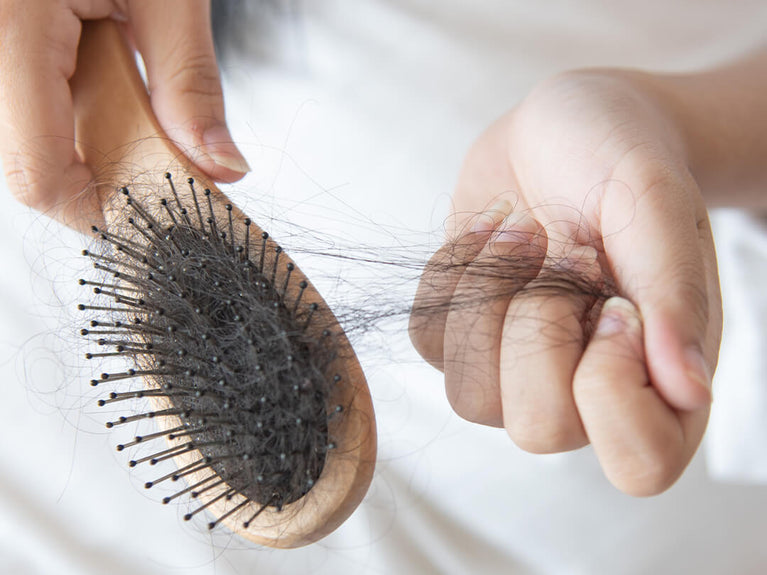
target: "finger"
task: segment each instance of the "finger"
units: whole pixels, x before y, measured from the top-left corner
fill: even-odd
[[[504,200],[513,206],[514,211],[521,212],[531,207],[526,204],[524,194],[518,193],[522,188],[517,180],[509,158],[509,141],[511,114],[506,114],[491,125],[473,142],[463,161],[452,199],[453,211],[445,223],[448,234],[452,238],[473,219],[479,206],[488,206],[497,201]]]
[[[672,169],[645,157],[638,165],[630,167],[608,185],[601,202],[601,221],[604,246],[616,280],[625,294],[637,303],[644,319],[646,353],[651,380],[659,392],[673,407],[690,410],[706,406],[710,401],[711,372],[715,364],[718,338],[721,329],[719,292],[715,272],[714,252],[707,216],[694,183],[684,168]],[[618,182],[632,182],[631,189]]]
[[[223,96],[212,36],[209,0],[132,0],[128,5],[129,18],[136,46],[145,62],[152,105],[162,127],[182,148],[192,161],[217,181],[231,182],[240,178],[250,169],[246,161],[234,144],[226,125]]]
[[[536,221],[520,212],[507,217],[479,254],[466,268],[453,293],[445,324],[444,343],[444,367],[447,396],[455,411],[461,416],[471,421],[488,425],[502,426],[502,414],[499,384],[499,369],[501,337],[506,310],[512,297],[539,273],[546,251],[546,234]]]
[[[443,370],[443,345],[445,324],[451,299],[454,291],[467,266],[479,253],[485,245],[492,232],[508,214],[512,206],[504,200],[496,203],[472,220],[467,233],[460,234],[455,240],[449,241],[435,253],[425,267],[417,291],[411,311],[409,323],[409,333],[415,348],[424,359],[439,370]]]
[[[695,452],[705,429],[708,411],[678,412],[665,401],[650,382],[645,362],[642,322],[635,306],[625,298],[613,297],[605,303],[595,332],[584,353],[574,378],[574,397],[586,431],[606,476],[620,490],[635,496],[654,495],[670,487],[681,474]]]
[[[500,378],[504,425],[510,437],[521,448],[532,453],[553,453],[576,449],[589,443],[573,399],[572,383],[574,374],[584,348],[584,324],[594,298],[587,290],[580,291],[584,286],[595,285],[600,273],[596,250],[589,246],[576,246],[554,266],[546,266],[548,277],[540,277],[528,284],[523,294],[518,294],[511,302],[506,313],[501,349]],[[578,278],[571,283],[565,280],[573,276]]]
[[[3,56],[0,61],[0,152],[3,158],[3,166],[9,188],[19,201],[75,227],[82,228],[100,220],[100,208],[95,195],[82,193],[92,174],[75,154],[73,110],[68,80],[74,73],[77,45],[81,28],[79,15],[59,2],[2,2],[0,13],[0,40]],[[112,2],[90,2],[88,13],[100,17],[108,16],[114,9]]]

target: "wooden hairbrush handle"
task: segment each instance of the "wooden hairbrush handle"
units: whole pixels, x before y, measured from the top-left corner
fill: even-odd
[[[235,221],[242,222],[246,218],[236,207],[227,211],[228,199],[198,170],[163,131],[153,113],[146,88],[137,69],[134,58],[116,22],[103,20],[83,22],[76,72],[71,81],[75,115],[76,148],[81,157],[93,170],[96,189],[103,211],[107,229],[125,225],[125,205],[117,191],[121,186],[131,186],[131,197],[154,206],[160,199],[158,192],[165,184],[165,173],[172,173],[178,182],[192,176],[200,189],[211,189],[212,211],[224,222],[231,212]],[[343,349],[332,368],[348,382],[333,400],[347,407],[341,423],[329,423],[336,448],[328,451],[322,473],[312,488],[298,500],[287,504],[280,510],[268,508],[245,528],[242,518],[253,514],[261,505],[255,501],[248,505],[240,498],[215,500],[227,485],[200,495],[199,500],[210,503],[208,509],[234,532],[257,543],[278,547],[297,547],[315,541],[331,532],[347,518],[364,497],[372,477],[376,452],[375,422],[370,394],[358,361],[340,327],[315,288],[310,283],[303,293],[303,302],[318,302],[324,317],[323,327],[332,326],[337,342]],[[262,248],[261,230],[251,225],[250,243],[254,251]],[[174,457],[182,468],[195,458],[193,453],[185,452]],[[210,476],[212,467],[187,477],[190,484]],[[190,192],[179,187],[180,200],[190,206]],[[156,217],[168,226],[173,223],[158,210]],[[296,266],[292,276],[296,281],[306,278]],[[159,422],[165,427],[179,425],[180,420]],[[268,242],[270,255],[276,246],[270,238]],[[235,513],[229,513],[238,502],[242,508]],[[283,254],[279,262],[286,263],[291,260]],[[150,380],[145,383],[151,388],[157,385]]]

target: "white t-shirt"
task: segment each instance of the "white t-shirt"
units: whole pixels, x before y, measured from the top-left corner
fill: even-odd
[[[591,449],[550,456],[532,456],[516,448],[502,431],[469,424],[453,414],[444,396],[441,375],[418,359],[400,325],[364,341],[359,351],[375,402],[380,438],[378,469],[366,500],[348,522],[319,544],[291,551],[259,549],[222,532],[209,536],[202,521],[190,526],[181,520],[186,504],[163,506],[140,486],[148,479],[139,468],[128,473],[126,455],[114,453],[114,438],[105,430],[84,370],[70,357],[78,326],[70,313],[64,330],[56,314],[78,300],[71,270],[81,239],[15,204],[6,193],[0,194],[0,241],[5,272],[0,276],[0,366],[4,380],[0,420],[0,563],[7,574],[237,574],[368,573],[395,574],[536,573],[547,574],[758,573],[767,567],[763,538],[767,530],[767,486],[726,484],[716,479],[767,480],[766,405],[765,362],[767,300],[741,293],[744,282],[765,292],[765,242],[757,220],[735,212],[717,215],[727,325],[707,450],[702,449],[678,484],[659,497],[638,500],[617,492],[604,478]],[[391,245],[402,234],[430,238],[423,251],[438,247],[440,227],[465,150],[485,126],[520,100],[535,83],[559,71],[584,66],[614,66],[683,71],[712,65],[756,48],[767,36],[767,2],[682,2],[485,0],[481,2],[402,0],[351,2],[329,0],[302,4],[273,38],[281,38],[268,57],[231,59],[224,69],[230,127],[255,170],[231,195],[277,231],[284,220],[365,245]],[[320,286],[333,292],[339,270],[326,270]],[[749,282],[738,281],[743,253],[751,264]]]

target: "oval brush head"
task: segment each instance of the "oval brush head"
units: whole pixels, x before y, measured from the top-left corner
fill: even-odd
[[[80,282],[92,287],[100,301],[79,308],[101,314],[82,332],[100,347],[88,358],[125,357],[134,362],[128,370],[103,374],[91,384],[114,384],[114,389],[98,403],[103,406],[149,397],[151,408],[107,422],[109,428],[151,418],[162,430],[138,436],[117,450],[153,441],[151,453],[131,461],[132,466],[174,459],[178,470],[152,479],[146,486],[183,480],[187,483],[164,498],[165,504],[187,493],[200,501],[186,515],[185,520],[206,509],[212,513],[211,528],[222,522],[242,536],[266,545],[292,547],[310,543],[332,531],[356,508],[371,481],[375,456],[375,424],[369,392],[357,359],[331,311],[295,263],[279,247],[208,182],[191,172],[188,162],[159,129],[148,104],[146,92],[118,29],[111,21],[84,24],[76,76],[72,80],[79,152],[97,171],[105,224],[92,228],[103,247],[86,253],[103,277]],[[113,192],[122,165],[142,174],[128,187]],[[187,178],[186,186],[177,186],[167,166]],[[131,389],[125,384],[142,379],[143,389]]]

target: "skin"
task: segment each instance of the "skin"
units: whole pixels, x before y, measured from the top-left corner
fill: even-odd
[[[661,76],[616,70],[579,71],[560,75],[538,86],[520,105],[492,125],[469,150],[455,194],[448,247],[438,252],[427,267],[413,309],[430,304],[445,310],[424,322],[414,313],[410,334],[421,355],[444,372],[448,398],[458,414],[477,423],[504,427],[519,446],[534,453],[564,452],[591,443],[609,480],[618,488],[633,495],[658,494],[676,481],[697,449],[706,426],[722,323],[715,254],[706,207],[721,204],[767,210],[767,97],[767,54],[763,51],[723,69],[686,76]],[[69,80],[73,74],[82,19],[117,18],[145,62],[152,105],[163,128],[204,172],[221,183],[238,180],[249,168],[229,137],[210,29],[209,0],[4,0],[0,5],[0,153],[8,186],[19,201],[81,229],[95,218],[82,195],[93,173],[76,154]],[[586,296],[535,296],[534,288],[538,270],[552,262],[591,280],[608,277],[622,297],[604,301]],[[501,261],[497,256],[514,256],[530,263],[523,273],[471,273]],[[476,306],[448,305],[478,291],[507,294]]]
[[[126,34],[145,62],[152,105],[161,126],[198,167],[216,181],[231,182],[240,179],[250,168],[233,143],[225,122],[224,106],[211,32],[209,0],[38,0],[4,0],[0,5],[0,48],[4,56],[0,61],[0,148],[6,180],[11,191],[19,201],[77,228],[83,228],[100,216],[88,212],[97,209],[83,194],[93,172],[76,154],[72,101],[68,83],[75,70],[77,49],[83,20],[111,17],[123,23]]]
[[[541,84],[519,105],[489,127],[468,152],[454,196],[454,211],[448,222],[448,241],[427,266],[416,296],[410,330],[413,343],[424,358],[444,372],[447,396],[456,413],[470,421],[505,428],[514,443],[532,453],[556,453],[592,444],[607,478],[620,490],[635,496],[656,495],[673,485],[692,458],[705,432],[711,398],[711,378],[716,365],[723,322],[715,252],[707,212],[709,204],[767,209],[767,103],[767,52],[762,52],[726,68],[689,76],[661,76],[621,70],[588,70],[565,73]],[[570,293],[535,295],[537,272],[553,263],[592,281],[607,277],[620,296],[608,299]],[[478,292],[505,295],[472,305],[461,304]],[[524,262],[529,272],[501,268],[510,256]],[[426,305],[445,310],[424,320]],[[494,274],[484,272],[495,262]]]

